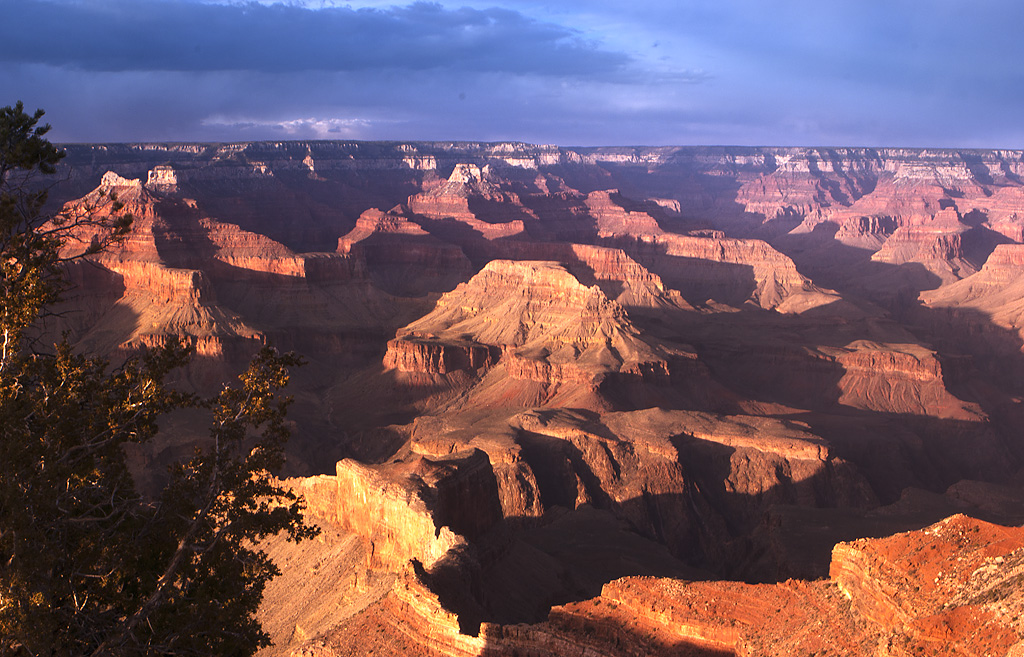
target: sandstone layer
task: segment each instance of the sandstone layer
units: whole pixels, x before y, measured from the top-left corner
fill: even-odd
[[[135,219],[126,240],[65,268],[75,288],[41,331],[118,360],[176,337],[196,348],[196,358],[178,380],[187,390],[212,391],[243,368],[252,351],[266,343],[303,354],[309,365],[294,372],[288,469],[316,516],[332,530],[308,555],[271,545],[298,580],[269,596],[263,612],[284,646],[311,654],[653,654],[913,654],[947,641],[949,654],[1005,654],[1019,639],[1013,594],[1002,594],[1017,573],[1008,531],[961,518],[889,541],[856,541],[920,528],[957,512],[1013,524],[1023,514],[1024,340],[1020,284],[1024,263],[1024,154],[1018,151],[858,148],[564,148],[516,143],[324,143],[128,144],[70,146],[52,209],[89,220],[109,211],[114,196]],[[153,444],[128,455],[143,479],[205,440],[205,431],[176,418]],[[105,235],[87,220],[65,254],[73,255]],[[318,571],[335,584],[315,585]]]
[[[792,580],[776,584],[750,584],[634,576],[612,580],[603,586],[598,597],[554,607],[543,622],[528,624],[466,623],[465,615],[453,612],[427,571],[410,567],[400,577],[374,586],[369,603],[365,597],[348,606],[349,616],[318,637],[309,639],[297,624],[288,640],[293,655],[329,657],[361,654],[498,655],[693,655],[885,655],[1012,655],[1024,645],[1019,581],[1024,541],[1020,528],[1008,528],[956,515],[923,529],[892,536],[837,544],[833,553],[830,579],[811,582]],[[367,585],[343,588],[367,591]],[[320,561],[327,568],[335,559]]]

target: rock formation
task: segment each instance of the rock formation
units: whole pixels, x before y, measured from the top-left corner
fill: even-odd
[[[940,635],[948,654],[1005,654],[1021,640],[1015,590],[1018,532],[961,516],[921,529],[956,512],[1005,523],[1022,522],[1023,395],[1024,154],[1020,152],[845,148],[624,147],[571,149],[515,143],[266,142],[226,144],[122,144],[68,147],[64,182],[51,193],[55,208],[83,218],[109,211],[114,196],[135,219],[124,242],[65,269],[75,287],[42,331],[117,359],[176,337],[196,346],[197,358],[179,380],[186,389],[217,389],[264,342],[300,352],[310,364],[294,373],[288,474],[328,532],[308,553],[274,541],[267,547],[287,568],[261,613],[285,654],[590,655],[649,654],[937,654]],[[184,419],[172,422],[161,441],[130,454],[141,481],[205,437]],[[66,252],[77,253],[102,236],[86,224]]]
[[[605,408],[615,405],[611,398],[625,388],[650,385],[670,388],[674,379],[695,375],[706,378],[694,353],[681,345],[667,346],[645,341],[631,322],[622,306],[608,298],[598,285],[585,286],[560,264],[549,262],[495,260],[487,264],[479,274],[440,298],[431,313],[400,330],[385,354],[384,367],[408,374],[445,375],[457,371],[472,373],[478,380],[460,404],[464,406],[557,406]],[[679,388],[694,389],[693,381]]]
[[[470,262],[459,246],[438,239],[402,214],[401,208],[396,208],[386,213],[372,208],[362,213],[352,231],[338,239],[337,251],[342,254],[353,254],[365,266],[373,283],[382,289],[404,296],[417,296],[432,292],[445,292],[473,274]]]
[[[434,219],[459,221],[487,240],[514,236],[524,233],[523,221],[519,219],[502,220],[502,215],[511,211],[514,216],[522,209],[518,197],[513,193],[504,192],[490,181],[490,166],[482,168],[474,164],[460,163],[455,166],[446,182],[426,192],[412,196],[407,201],[412,212]],[[480,208],[482,204],[488,211],[486,221],[478,218],[472,207]]]
[[[1021,286],[1024,282],[1022,275],[1024,264],[1024,246],[1017,244],[1005,244],[996,247],[979,272],[940,288],[922,294],[921,299],[929,307],[967,315],[973,314],[979,315],[978,330],[982,330],[980,318],[981,314],[994,326],[1019,333],[1024,326],[1020,320],[1024,309],[1021,293]]]
[[[700,655],[893,655],[1012,655],[1024,645],[1021,594],[1015,583],[1020,577],[1024,538],[1019,528],[1008,528],[957,515],[925,528],[882,539],[866,539],[835,545],[830,579],[763,584],[642,577],[617,578],[603,586],[598,597],[553,607],[544,622],[512,625],[484,622],[467,632],[463,616],[453,612],[429,585],[429,573],[411,568],[388,588],[377,588],[375,600],[314,640],[292,640],[293,655],[353,655],[382,650],[389,654],[464,655]]]

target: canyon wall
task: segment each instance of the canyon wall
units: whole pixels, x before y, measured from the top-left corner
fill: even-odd
[[[1000,608],[960,596],[981,576],[1014,577],[1012,550],[999,563],[963,556],[975,569],[926,600],[907,593],[910,565],[877,556],[877,543],[851,540],[919,528],[958,511],[1001,521],[1020,519],[1024,414],[1023,308],[1024,153],[936,149],[664,147],[566,148],[515,143],[324,142],[70,145],[51,206],[71,217],[102,218],[114,194],[134,220],[126,239],[65,269],[75,288],[39,333],[118,360],[176,337],[197,348],[193,363],[176,379],[185,390],[216,391],[264,343],[299,352],[309,364],[293,373],[288,473],[332,538],[317,551],[342,575],[330,614],[308,607],[275,616],[297,654],[359,654],[372,648],[395,654],[804,654],[808,652],[911,654],[949,629],[959,646],[1005,653],[1019,630]],[[183,420],[133,457],[155,472],[207,438]],[[984,545],[940,543],[914,553],[928,565],[1002,541],[998,531],[962,518],[947,524],[984,537]],[[64,247],[73,256],[110,234],[89,222]],[[304,556],[277,545],[274,553],[289,563],[306,564]],[[1009,600],[995,578],[984,596]],[[822,642],[823,632],[851,638],[848,644]]]

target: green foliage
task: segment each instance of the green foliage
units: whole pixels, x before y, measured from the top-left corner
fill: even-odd
[[[279,571],[257,547],[258,539],[284,531],[296,541],[317,533],[302,521],[302,501],[268,474],[283,463],[288,398],[279,396],[298,357],[263,348],[236,384],[207,400],[177,391],[163,383],[171,371],[187,363],[192,352],[175,342],[129,360],[113,371],[103,359],[75,353],[65,341],[50,355],[29,353],[23,333],[61,293],[60,264],[69,257],[80,257],[96,248],[62,256],[66,242],[82,224],[104,226],[111,241],[125,235],[131,219],[118,215],[116,204],[108,202],[105,216],[54,217],[41,214],[47,197],[32,175],[52,173],[63,154],[42,138],[49,126],[36,127],[43,112],[28,116],[20,103],[0,110],[0,329],[3,341],[0,362],[0,655],[249,655],[269,642],[254,616],[266,583]],[[126,464],[124,446],[153,439],[161,415],[182,408],[203,409],[211,415],[210,444],[174,467],[159,499],[146,500],[137,493]]]
[[[25,331],[47,307],[57,301],[63,288],[60,265],[64,262],[87,255],[123,238],[130,231],[131,216],[120,214],[121,207],[116,198],[101,197],[98,207],[86,208],[72,216],[62,213],[47,215],[43,211],[48,198],[48,188],[43,182],[44,177],[54,173],[58,164],[65,154],[43,138],[51,126],[38,124],[44,112],[38,109],[33,116],[24,112],[22,103],[0,109],[0,369],[18,352]],[[62,248],[77,231],[88,226],[102,226],[105,230],[105,238],[76,253],[62,253]]]
[[[43,137],[51,129],[47,123],[39,127],[38,123],[44,114],[43,110],[39,109],[31,116],[24,112],[23,102],[18,101],[15,106],[0,108],[0,179],[6,179],[8,172],[17,169],[25,171],[37,170],[45,174],[55,174],[57,164],[64,156],[64,152],[56,148]]]
[[[36,173],[51,174],[64,154],[43,138],[49,129],[48,125],[36,126],[43,114],[41,110],[30,116],[24,112],[20,101],[16,106],[0,109],[0,230],[0,324],[0,366],[4,366],[19,346],[23,330],[34,321],[43,307],[56,301],[59,290],[54,281],[59,279],[59,236],[41,229],[45,220],[41,211],[47,200],[47,190],[31,184]]]

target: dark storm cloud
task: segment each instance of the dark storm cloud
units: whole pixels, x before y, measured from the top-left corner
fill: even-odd
[[[0,62],[11,64],[40,64],[91,71],[248,71],[278,73],[305,71],[357,71],[393,68],[421,70],[443,67],[455,71],[616,77],[630,61],[627,55],[602,49],[566,27],[536,20],[507,9],[446,9],[436,4],[419,2],[409,6],[384,9],[310,8],[285,4],[263,5],[254,3],[234,5],[200,4],[179,0],[145,3],[123,0],[75,3],[34,0],[0,0]]]
[[[30,107],[46,108],[54,139],[71,141],[272,139],[295,138],[524,140],[578,145],[692,143],[1020,147],[1024,142],[1020,110],[1024,105],[1024,40],[1017,35],[1024,20],[1024,3],[1014,0],[771,0],[643,0],[458,0],[385,7],[405,0],[347,0],[365,8],[327,7],[342,0],[290,0],[286,3],[211,0],[0,0],[0,99],[0,106],[21,99]]]

